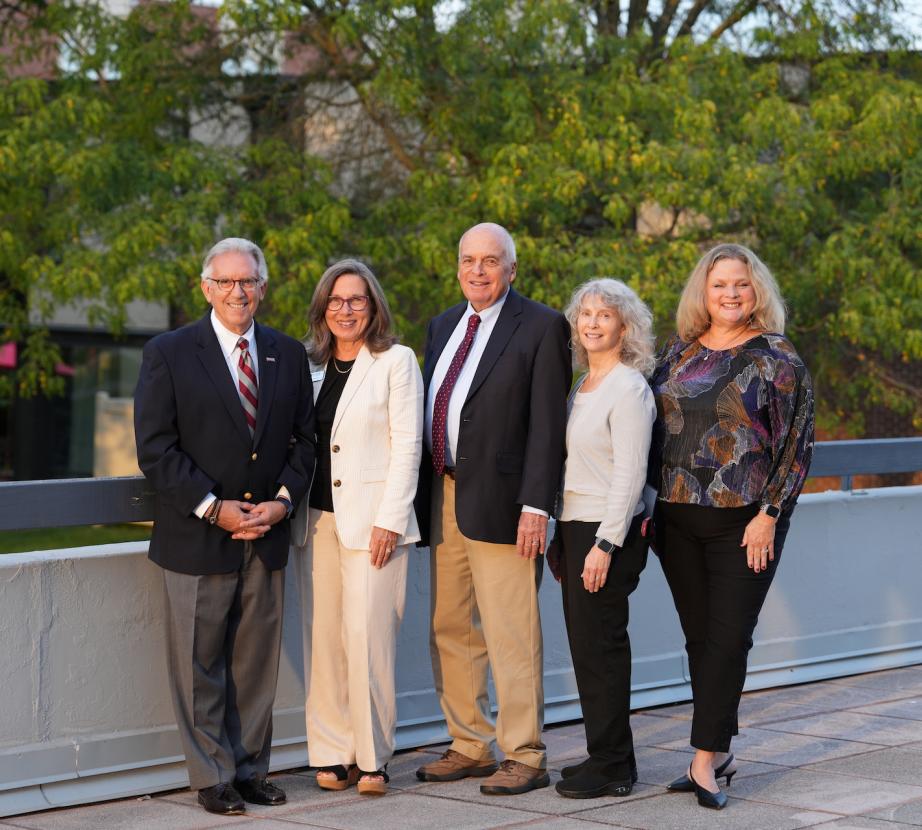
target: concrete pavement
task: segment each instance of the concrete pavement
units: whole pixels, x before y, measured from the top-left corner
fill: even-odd
[[[338,794],[319,790],[308,769],[270,776],[288,792],[289,802],[278,808],[250,807],[246,816],[225,818],[204,813],[189,790],[0,819],[0,828],[31,828],[35,830],[196,830],[225,827],[259,830],[296,830],[300,827],[351,830],[485,830],[489,828],[521,828],[529,830],[589,830],[607,827],[647,830],[691,830],[715,827],[745,830],[821,827],[838,830],[899,830],[922,827],[922,665],[745,694],[740,711],[741,731],[733,746],[740,768],[729,791],[730,803],[720,814],[698,807],[693,795],[667,793],[664,785],[687,768],[690,704],[641,711],[632,716],[640,779],[630,798],[562,799],[552,789],[562,766],[584,757],[582,724],[550,728],[545,734],[552,777],[551,788],[513,797],[481,796],[476,779],[437,785],[418,782],[414,773],[417,766],[445,748],[435,746],[398,754],[390,764],[391,788],[386,798],[359,797],[354,789]]]

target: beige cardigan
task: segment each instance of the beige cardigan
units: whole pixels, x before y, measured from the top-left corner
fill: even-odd
[[[642,373],[620,362],[609,373],[595,390],[586,394],[579,391],[586,376],[578,382],[568,402],[567,453],[563,477],[561,521],[599,522],[596,536],[622,546],[633,517],[644,510],[642,495],[645,483],[652,428],[656,415],[653,393]]]

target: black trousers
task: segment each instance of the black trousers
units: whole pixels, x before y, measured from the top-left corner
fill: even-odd
[[[629,617],[628,597],[635,589],[646,563],[648,544],[641,534],[641,516],[633,520],[622,549],[613,555],[605,585],[596,593],[590,593],[584,587],[581,575],[585,558],[594,544],[598,523],[578,522],[560,522],[562,552],[561,579],[565,620],[583,716],[591,768],[615,781],[629,779],[633,763],[633,743],[630,724],[631,652],[627,628]]]
[[[747,660],[759,614],[777,568],[791,515],[782,515],[776,523],[773,560],[764,571],[756,573],[747,566],[746,552],[741,543],[745,527],[758,511],[757,503],[737,508],[727,508],[658,502],[655,515],[656,545],[664,573],[671,590],[685,636],[694,704],[691,744],[695,749],[728,753],[732,737],[738,734],[737,712],[747,670]]]

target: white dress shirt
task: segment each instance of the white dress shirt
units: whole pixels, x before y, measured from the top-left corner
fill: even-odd
[[[257,379],[258,386],[259,371],[258,356],[255,338],[255,323],[251,322],[250,326],[244,334],[240,335],[227,329],[219,320],[214,310],[211,311],[210,319],[229,370],[235,389],[239,392],[239,383],[238,368],[240,353],[238,342],[241,337],[245,338],[248,342],[248,350],[251,356],[251,364]],[[216,498],[215,494],[209,493],[195,509],[193,513],[201,519]],[[290,494],[283,485],[279,491],[278,495],[290,500]]]
[[[429,386],[425,416],[424,436],[428,449],[432,449],[432,423],[436,395],[446,376],[456,353],[465,336],[470,318],[477,313],[481,320],[471,346],[450,397],[446,417],[446,432],[445,467],[453,467],[457,451],[461,411],[466,400],[478,366],[508,295],[508,291],[496,303],[479,312],[475,311],[469,302],[437,361]],[[525,505],[523,511],[547,516],[548,512]]]
[[[255,338],[255,323],[252,322],[245,334],[239,335],[226,328],[217,317],[216,313],[212,309],[211,322],[228,366],[235,388],[239,390],[238,366],[240,355],[240,350],[237,345],[238,341],[242,337],[248,341],[248,349],[251,355],[253,368],[258,382],[259,372],[258,356]]]

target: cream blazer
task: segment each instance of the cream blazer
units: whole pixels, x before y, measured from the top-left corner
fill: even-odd
[[[395,345],[375,356],[363,345],[356,359],[337,406],[331,433],[331,463],[332,495],[337,532],[343,546],[367,551],[373,526],[397,532],[399,546],[418,541],[420,536],[413,505],[419,472],[423,427],[423,381],[415,353],[407,346]],[[303,547],[307,541],[309,497],[305,496],[292,521],[291,543]],[[327,367],[312,364],[311,369],[315,402],[322,386]]]

